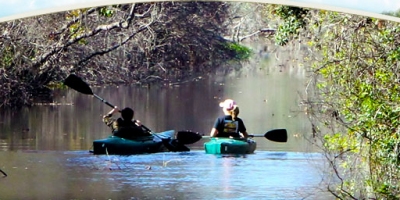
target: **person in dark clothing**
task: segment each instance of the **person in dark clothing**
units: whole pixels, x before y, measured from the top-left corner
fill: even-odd
[[[242,137],[247,138],[248,136],[246,129],[246,128],[242,119],[238,117],[239,112],[239,108],[234,100],[230,99],[227,99],[219,104],[222,109],[224,113],[224,116],[218,117],[215,122],[210,134],[211,137],[230,137],[237,138]]]
[[[147,136],[152,135],[147,131],[145,131],[142,127],[141,122],[133,119],[134,115],[134,110],[128,107],[125,108],[120,111],[116,106],[114,109],[113,109],[107,114],[103,116],[103,122],[112,129],[112,132],[114,136],[116,136],[127,139],[134,139],[141,136]],[[121,117],[116,119],[111,116],[117,112],[121,112]]]

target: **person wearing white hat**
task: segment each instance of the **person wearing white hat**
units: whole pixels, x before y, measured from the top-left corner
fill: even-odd
[[[242,137],[247,138],[248,136],[246,129],[246,128],[242,119],[238,117],[239,112],[239,108],[235,101],[231,99],[226,99],[226,100],[220,103],[219,105],[222,109],[224,114],[224,116],[218,117],[215,122],[210,134],[211,137],[232,137],[237,138]]]

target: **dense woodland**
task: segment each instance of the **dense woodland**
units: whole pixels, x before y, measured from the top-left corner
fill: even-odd
[[[92,84],[137,84],[153,82],[168,82],[183,78],[189,78],[198,73],[207,73],[228,60],[244,59],[249,56],[250,50],[235,43],[224,39],[223,35],[228,33],[227,26],[232,25],[230,21],[231,11],[228,4],[217,2],[198,3],[194,2],[180,3],[162,2],[160,3],[117,5],[68,11],[7,22],[0,24],[0,29],[2,33],[0,37],[0,88],[0,107],[18,107],[31,105],[40,97],[42,102],[44,96],[51,100],[51,91],[48,86],[58,85],[69,74],[73,73],[83,77]]]
[[[307,87],[307,95],[302,103],[312,124],[312,137],[309,141],[321,148],[331,169],[329,178],[323,181],[328,185],[327,189],[338,199],[400,199],[400,128],[400,23],[365,17],[333,12],[309,10],[301,8],[279,6],[274,8],[274,15],[283,20],[279,27],[275,38],[277,43],[284,45],[292,41],[301,41],[308,47],[310,54],[304,58],[304,63],[309,63],[310,77]],[[391,14],[398,16],[399,11]]]
[[[302,46],[308,53],[301,62],[309,71],[309,81],[305,84],[307,91],[300,106],[304,107],[312,125],[312,130],[303,136],[322,149],[330,169],[330,179],[323,180],[331,194],[339,199],[400,199],[400,109],[400,24],[390,21],[327,11],[276,5],[214,2],[190,2],[182,3],[163,2],[159,3],[121,5],[76,10],[1,23],[0,52],[0,107],[31,105],[37,95],[51,96],[50,85],[58,85],[70,72],[82,76],[92,84],[137,84],[155,81],[168,82],[208,73],[229,62],[246,60],[251,55],[249,49],[241,45],[242,39],[261,33],[263,28],[277,29],[271,38],[277,45],[284,46],[295,44]],[[389,13],[399,17],[399,12]]]

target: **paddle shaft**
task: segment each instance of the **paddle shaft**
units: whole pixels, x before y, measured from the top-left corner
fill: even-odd
[[[115,106],[108,102],[106,100],[95,94],[92,95],[107,105],[113,108],[115,108]]]
[[[248,138],[259,137],[264,137],[264,134],[250,134],[249,133]],[[208,136],[202,136],[202,138],[214,138],[214,137]],[[234,139],[238,139],[236,138],[231,138]],[[215,138],[219,138],[217,137],[215,137]]]
[[[285,129],[274,129],[268,131],[264,134],[250,134],[249,136],[250,138],[255,137],[264,137],[269,140],[271,141],[278,142],[287,142],[287,130]],[[202,134],[188,130],[186,131],[179,131],[176,136],[178,140],[184,144],[192,144],[198,141],[203,138],[211,138],[211,136],[205,136]]]
[[[89,95],[92,95],[107,105],[113,108],[115,108],[115,106],[108,102],[106,100],[95,94],[93,92],[89,85],[79,77],[73,74],[71,74],[64,80],[64,84],[73,89],[81,93]],[[145,130],[151,133],[151,130],[145,126],[143,125],[141,125]]]
[[[108,102],[106,100],[95,94],[92,95],[107,105],[113,108],[115,108],[115,106]],[[151,132],[151,130],[145,126],[143,125],[141,125],[145,130]],[[120,110],[119,112],[121,112]]]
[[[108,102],[104,99],[97,95],[93,93],[94,98],[95,97],[107,105],[113,108],[115,108],[115,106]],[[140,126],[143,128],[151,134],[156,137],[162,140],[164,139],[160,136],[156,134],[153,134],[151,130],[145,126],[143,125]],[[121,112],[120,110],[119,112]]]
[[[113,108],[115,108],[115,106],[105,100],[99,96],[95,94],[92,95],[96,97],[96,98],[100,100],[107,105]],[[152,131],[150,129],[143,125],[141,125],[144,129],[152,134],[153,135],[161,139],[162,139],[162,138],[155,134],[153,134],[151,133]],[[119,112],[121,112],[120,110]]]
[[[265,134],[249,134],[249,137],[265,137]]]
[[[113,108],[115,108],[115,106],[108,102],[106,100],[95,94],[92,95],[107,105]],[[164,139],[160,136],[156,134],[153,134],[151,130],[145,126],[143,125],[140,126],[145,129],[147,131],[154,136],[162,140]],[[121,112],[120,110],[119,112]]]

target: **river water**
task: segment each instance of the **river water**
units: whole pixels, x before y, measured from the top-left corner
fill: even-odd
[[[55,91],[54,105],[39,105],[19,110],[0,110],[0,168],[9,175],[0,179],[0,199],[334,199],[324,190],[325,164],[321,154],[307,142],[311,130],[305,114],[299,106],[304,92],[306,76],[302,68],[289,66],[283,67],[275,63],[260,60],[257,69],[244,68],[240,73],[234,72],[224,76],[218,75],[199,78],[191,82],[158,86],[141,87],[133,86],[93,88],[93,92],[111,103],[120,107],[134,107],[136,118],[155,132],[170,130],[194,130],[208,135],[216,117],[223,114],[217,104],[225,98],[232,98],[236,100],[241,110],[240,116],[244,121],[249,133],[260,134],[274,128],[286,128],[289,136],[287,143],[272,142],[264,138],[256,138],[258,148],[254,154],[238,156],[222,156],[205,154],[203,147],[204,139],[190,146],[191,151],[183,153],[162,153],[126,156],[93,155],[89,153],[93,140],[107,137],[111,132],[101,121],[101,116],[111,108],[92,96],[84,95],[70,89]]]

